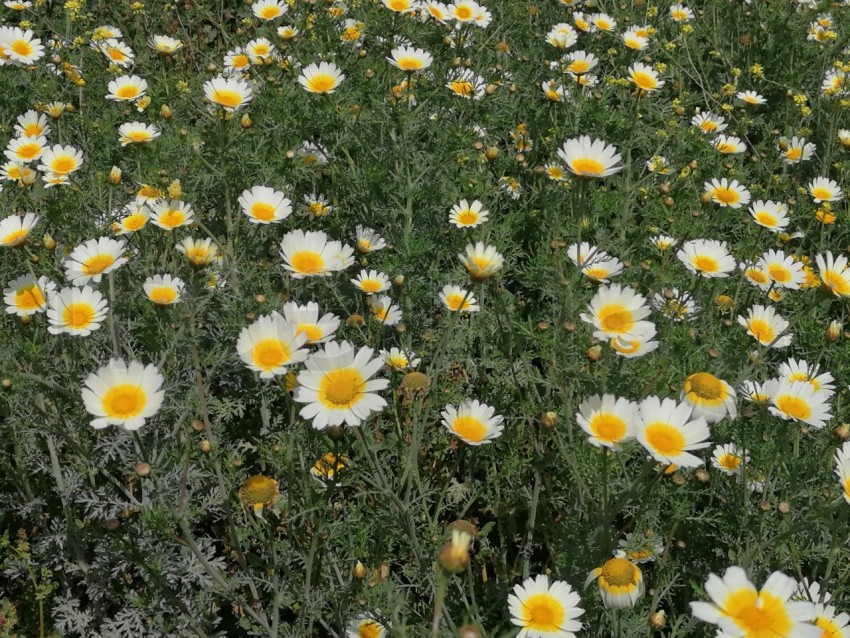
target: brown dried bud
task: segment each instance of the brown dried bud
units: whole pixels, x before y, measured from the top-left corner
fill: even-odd
[[[783,501],[778,504],[777,509],[781,514],[787,514],[791,511],[791,507],[789,503],[787,502]]]
[[[842,423],[834,429],[834,432],[837,437],[843,440],[848,440],[850,437],[850,424]]]
[[[669,194],[671,189],[671,186],[669,182],[665,181],[658,185],[657,189],[660,194]]]
[[[537,323],[537,329],[541,331],[545,331],[549,329],[550,325],[550,323],[549,322],[544,320]]]
[[[196,419],[192,421],[191,425],[192,427],[195,431],[200,432],[205,430],[205,426],[204,422],[198,419]]]
[[[687,113],[685,108],[681,106],[677,106],[676,108],[675,106],[675,114],[678,116],[683,116]]]
[[[587,359],[593,362],[597,362],[601,359],[602,355],[602,349],[601,345],[597,344],[590,347],[585,351],[585,355]]]
[[[748,46],[752,45],[753,41],[753,37],[752,36],[748,34],[744,34],[739,37],[739,41],[740,45],[744,46]]]
[[[146,477],[150,475],[151,471],[151,465],[146,462],[138,462],[135,466],[134,470],[136,474],[140,477]]]
[[[834,319],[827,327],[824,334],[826,341],[833,342],[839,339],[842,335],[843,331],[843,327],[842,323]]]
[[[11,379],[8,378],[4,378],[1,383],[3,388],[8,389],[12,387],[12,383]]]
[[[496,160],[500,155],[500,150],[496,147],[488,147],[485,152],[485,156],[487,160],[492,161]]]
[[[458,638],[481,638],[482,635],[480,630],[475,626],[470,624],[466,624],[458,628],[458,632],[457,634]]]
[[[485,88],[485,94],[489,96],[489,95],[493,95],[496,91],[498,87],[494,84],[487,84]]]
[[[663,199],[663,204],[668,207],[672,207],[673,206],[675,202],[673,198],[668,196]]]
[[[364,317],[361,315],[356,313],[349,316],[346,320],[346,325],[349,327],[354,327],[363,326],[365,323]]]
[[[676,548],[680,549],[684,549],[687,546],[685,541],[681,540],[677,540],[675,544]]]
[[[116,518],[111,518],[104,521],[104,526],[107,531],[114,531],[120,528],[121,524],[120,520]]]
[[[761,510],[766,512],[771,510],[772,506],[769,502],[765,501],[761,501],[759,504],[759,507]]]
[[[205,454],[211,452],[212,448],[212,445],[210,441],[206,439],[205,439],[201,441],[199,445],[199,449]]]
[[[703,468],[698,468],[694,473],[695,478],[700,482],[705,483],[709,482],[710,478],[709,473]]]
[[[339,441],[343,439],[345,434],[345,429],[341,426],[337,425],[326,428],[325,432],[330,439],[335,441]]]
[[[265,303],[267,299],[264,295],[260,294],[259,294],[255,296],[255,299],[256,303],[261,304]]]
[[[573,332],[577,329],[577,324],[573,321],[565,321],[562,326],[565,331],[569,332]]]
[[[666,624],[666,612],[662,609],[650,614],[648,621],[649,624],[652,629],[660,630],[665,628]]]

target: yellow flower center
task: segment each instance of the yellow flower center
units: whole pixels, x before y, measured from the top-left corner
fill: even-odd
[[[821,274],[825,286],[829,288],[834,294],[844,296],[850,296],[850,283],[838,272],[834,270],[827,270]]]
[[[173,228],[181,226],[186,220],[186,216],[183,211],[175,209],[171,209],[166,211],[159,216],[159,223],[168,228]]]
[[[91,275],[101,274],[116,261],[113,255],[105,253],[101,253],[86,260],[82,265],[82,270],[84,274]]]
[[[600,576],[604,586],[608,588],[628,588],[637,584],[640,577],[640,570],[630,561],[624,558],[614,558],[609,560],[602,566]]]
[[[423,66],[423,62],[419,58],[413,57],[402,57],[396,61],[398,65],[402,70],[409,71],[413,71],[421,69]]]
[[[252,204],[250,211],[252,217],[262,221],[270,221],[274,220],[276,209],[273,205],[265,202],[256,202]]]
[[[381,291],[383,287],[382,282],[377,279],[365,279],[360,282],[360,286],[361,290],[371,293],[375,293]]]
[[[333,89],[336,84],[336,78],[332,75],[328,73],[317,73],[310,78],[307,82],[307,87],[311,92],[318,93],[325,93]]]
[[[127,59],[127,56],[119,49],[113,47],[107,48],[107,55],[112,61],[117,62],[121,62]]]
[[[451,87],[452,91],[458,95],[467,98],[472,97],[474,91],[474,87],[472,83],[467,81],[451,81]]]
[[[710,256],[698,255],[693,260],[693,266],[698,270],[704,272],[713,273],[719,271],[719,265],[717,260]]]
[[[18,39],[12,43],[10,47],[14,52],[23,57],[27,57],[31,56],[34,51],[34,47],[27,41],[22,39]]]
[[[263,340],[255,344],[252,351],[252,359],[255,365],[264,371],[268,371],[276,368],[284,364],[290,360],[291,356],[291,352],[287,345],[275,338]]]
[[[215,89],[212,94],[212,100],[221,105],[228,108],[233,108],[242,103],[242,94],[237,91],[229,89]]]
[[[570,163],[570,167],[576,174],[586,176],[601,176],[604,172],[604,167],[602,163],[593,158],[575,158]]]
[[[23,144],[18,147],[17,154],[21,159],[30,160],[36,157],[40,153],[42,149],[41,145],[33,142]]]
[[[723,453],[718,460],[719,465],[729,470],[736,471],[740,466],[742,461],[741,458],[733,454],[727,453]]]
[[[568,67],[568,71],[577,74],[582,74],[587,72],[591,68],[588,62],[584,60],[574,60]]]
[[[320,383],[318,394],[320,402],[329,409],[348,409],[359,402],[365,394],[364,389],[366,382],[360,372],[355,368],[341,368],[326,373]]]
[[[757,284],[762,285],[768,283],[768,277],[765,272],[758,268],[753,267],[746,270],[745,275],[752,281]]]
[[[563,604],[554,596],[546,592],[540,592],[532,595],[522,601],[522,619],[525,629],[543,632],[560,632],[566,615]]]
[[[593,266],[585,268],[582,272],[589,278],[593,280],[599,281],[605,279],[610,273],[610,269],[600,266]]]
[[[297,273],[308,274],[317,274],[324,271],[324,259],[320,254],[313,251],[301,251],[294,254],[291,259],[291,265]]]
[[[803,149],[800,147],[790,147],[785,153],[785,158],[790,161],[797,161],[801,159],[803,154]]]
[[[25,229],[18,229],[13,231],[2,238],[2,243],[9,246],[16,246],[21,244],[25,240],[29,233],[29,230]]]
[[[60,175],[68,173],[76,167],[76,161],[73,157],[65,155],[66,156],[59,156],[54,159],[51,166],[52,171]]]
[[[147,398],[143,389],[137,385],[126,383],[113,386],[107,391],[102,400],[103,407],[108,417],[124,419],[131,418],[139,415],[144,408],[147,402]]]
[[[447,295],[446,302],[447,306],[453,311],[464,310],[468,309],[472,305],[468,298],[462,294],[455,293],[453,294]]]
[[[779,636],[788,636],[793,624],[790,618],[784,601],[770,592],[758,593],[749,589],[740,589],[730,593],[723,602],[722,609],[725,615],[729,616],[747,637],[758,638],[765,638]]]
[[[122,225],[125,230],[136,231],[143,227],[147,223],[148,219],[146,215],[138,213],[129,216],[122,221]]]
[[[250,60],[248,56],[244,54],[236,54],[232,59],[232,64],[233,68],[240,69],[247,67],[250,63]]]
[[[748,323],[748,329],[760,343],[765,344],[771,343],[775,337],[775,332],[771,325],[766,321],[762,319],[751,319]]]
[[[30,123],[23,127],[23,135],[28,137],[39,136],[44,130],[42,125],[36,122],[37,123]]]
[[[710,120],[705,120],[699,124],[699,128],[705,132],[711,132],[717,129],[717,125],[714,121]]]
[[[452,424],[452,429],[457,435],[466,440],[477,442],[481,441],[487,433],[487,429],[484,423],[475,416],[457,416]]]
[[[778,221],[777,217],[767,212],[763,211],[760,211],[755,214],[755,219],[762,225],[768,227],[775,227]]]
[[[699,372],[689,376],[684,383],[684,388],[687,395],[696,395],[690,398],[705,400],[710,402],[725,398],[726,393],[722,381],[710,373]]]
[[[824,187],[817,187],[812,189],[811,193],[814,199],[827,200],[831,198],[832,194],[831,190]]]
[[[31,284],[20,289],[15,292],[14,303],[19,310],[30,311],[39,309],[44,306],[45,300],[42,291],[37,285]]]
[[[791,270],[782,264],[772,264],[768,266],[768,273],[770,278],[779,283],[786,283],[792,280]]]
[[[139,143],[149,141],[151,138],[151,134],[147,130],[141,129],[129,132],[126,137],[127,137],[133,141]]]
[[[159,305],[167,305],[172,304],[178,300],[178,293],[175,288],[168,286],[157,286],[150,290],[149,297],[152,302]]]
[[[655,422],[650,424],[646,427],[645,434],[648,442],[653,450],[665,456],[679,456],[684,450],[686,443],[685,437],[680,430],[664,422]]]
[[[141,93],[137,85],[131,84],[126,84],[117,88],[116,95],[117,97],[123,100],[130,100],[135,98]]]
[[[809,405],[805,400],[795,396],[789,395],[780,395],[776,400],[777,407],[784,413],[796,419],[803,420],[808,419],[811,415],[812,411]]]
[[[462,5],[456,7],[454,12],[455,16],[458,20],[469,20],[473,15],[472,9],[466,5]]]
[[[632,326],[634,322],[633,316],[631,311],[623,305],[614,303],[615,304],[609,304],[600,309],[598,313],[598,319],[603,329],[607,331],[620,334],[628,331]]]
[[[280,15],[280,8],[275,5],[269,5],[262,8],[259,13],[261,18],[265,20],[272,20]]]
[[[324,335],[322,330],[318,325],[314,324],[299,323],[297,326],[297,333],[300,334],[302,333],[306,335],[308,343],[314,343],[320,340]]]
[[[456,218],[458,223],[464,226],[470,226],[476,223],[479,218],[479,214],[472,210],[464,210],[459,213]]]
[[[611,413],[600,413],[591,417],[589,421],[590,428],[596,438],[608,442],[617,442],[621,440],[626,432],[626,422],[618,415]]]
[[[736,190],[726,187],[719,187],[714,190],[712,195],[714,199],[727,205],[736,203],[740,200],[740,196]]]
[[[87,302],[78,302],[66,305],[63,311],[62,319],[65,325],[75,330],[81,330],[87,328],[94,320],[96,315],[95,308]]]
[[[379,638],[383,627],[377,622],[373,620],[363,620],[358,627],[358,638]]]

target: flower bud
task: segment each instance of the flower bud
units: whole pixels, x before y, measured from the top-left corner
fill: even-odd
[[[587,359],[593,362],[597,362],[601,359],[602,355],[602,349],[601,345],[597,344],[590,347],[585,351],[585,355]]]
[[[404,275],[397,275],[393,280],[393,284],[398,287],[402,286],[404,284],[405,280],[405,279]]]
[[[334,441],[339,441],[343,440],[345,433],[345,429],[341,426],[337,425],[326,428],[325,432],[330,439]]]
[[[113,185],[117,185],[121,183],[122,177],[122,171],[118,166],[113,166],[110,171],[108,178],[108,182]]]
[[[557,425],[558,417],[557,412],[552,411],[548,411],[541,414],[539,418],[539,422],[542,427],[549,429],[553,428]]]
[[[146,477],[150,475],[152,469],[150,464],[146,462],[137,462],[134,469],[136,474],[140,477]]]
[[[480,630],[475,626],[470,624],[466,624],[458,628],[458,632],[457,634],[458,638],[481,638],[482,635]]]
[[[168,194],[171,199],[180,199],[182,193],[182,189],[181,184],[179,179],[174,179],[169,185],[167,190]]]
[[[652,629],[660,630],[665,628],[666,624],[666,612],[663,610],[659,610],[649,615],[649,624]]]
[[[469,553],[469,546],[471,541],[471,537],[468,533],[454,529],[452,533],[452,540],[441,548],[438,557],[439,563],[444,570],[449,573],[458,573],[462,572],[468,568],[470,560]]]
[[[239,123],[241,128],[246,129],[251,127],[253,123],[250,117],[246,112],[241,117]]]
[[[833,342],[839,339],[842,335],[843,331],[843,327],[842,323],[834,319],[827,327],[824,334],[826,341]]]
[[[169,105],[163,105],[160,110],[160,114],[163,119],[170,119],[173,115],[173,111]]]
[[[499,157],[500,153],[499,149],[496,147],[490,147],[486,149],[485,154],[486,159],[490,161],[494,161]]]
[[[834,432],[837,437],[843,440],[847,440],[850,436],[850,424],[843,423],[835,428]]]
[[[42,239],[44,247],[48,250],[54,250],[56,247],[56,243],[55,239],[53,239],[51,235],[45,234]]]
[[[136,101],[136,106],[138,111],[143,111],[150,105],[151,101],[151,97],[146,95]]]
[[[359,580],[363,580],[367,576],[368,570],[362,562],[358,560],[352,570],[352,574],[355,578]]]
[[[210,441],[206,439],[205,439],[199,443],[199,448],[204,454],[209,453],[212,449],[212,445]]]

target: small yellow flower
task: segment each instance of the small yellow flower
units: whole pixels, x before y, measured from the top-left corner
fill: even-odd
[[[254,475],[245,480],[239,491],[239,497],[245,505],[252,507],[254,512],[257,516],[262,517],[263,508],[266,506],[272,506],[278,502],[280,498],[278,486],[278,481],[262,475]]]

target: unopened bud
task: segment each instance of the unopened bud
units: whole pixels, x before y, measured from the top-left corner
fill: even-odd
[[[694,473],[695,478],[700,482],[705,483],[709,482],[710,478],[709,474],[704,468],[698,468]]]
[[[493,95],[496,91],[498,87],[494,84],[487,84],[485,88],[485,93],[488,95]]]
[[[4,378],[1,383],[3,388],[8,389],[12,387],[12,383],[11,379],[7,378]]]
[[[53,239],[51,235],[45,234],[42,239],[44,247],[48,250],[54,250],[56,247],[56,243],[55,239]]]
[[[109,183],[113,185],[117,185],[121,182],[122,176],[122,171],[118,166],[113,166],[109,173],[108,179]]]
[[[170,119],[173,115],[173,111],[169,105],[163,105],[160,110],[160,114],[163,119]]]
[[[460,573],[468,568],[470,559],[469,554],[469,546],[471,541],[471,537],[468,533],[454,529],[452,533],[452,540],[444,545],[441,549],[438,556],[438,560],[442,568],[449,573]]]
[[[134,469],[136,474],[141,477],[146,477],[150,475],[151,471],[151,465],[146,462],[137,462]]]
[[[791,507],[789,503],[787,502],[783,501],[778,504],[777,509],[781,514],[787,514],[791,511]]]
[[[199,448],[204,454],[209,453],[212,449],[212,445],[210,441],[206,439],[205,439],[199,443]]]
[[[331,440],[336,441],[340,441],[344,438],[345,432],[344,428],[338,425],[326,428],[325,433]]]
[[[179,179],[174,179],[169,185],[167,190],[170,198],[175,200],[180,198],[182,194],[182,190],[181,183]]]
[[[654,613],[650,614],[649,619],[649,624],[652,629],[660,630],[665,628],[666,624],[666,612],[663,610],[659,610]]]
[[[402,286],[404,284],[405,280],[405,279],[404,275],[397,275],[393,280],[393,284],[398,287]]]
[[[249,115],[246,113],[241,116],[239,123],[242,129],[249,129],[252,125],[252,121]]]
[[[678,116],[684,116],[686,112],[685,108],[681,106],[677,106],[676,108],[675,106],[675,114]]]
[[[458,628],[458,632],[457,634],[458,638],[481,638],[482,635],[480,630],[474,625],[467,624]]]
[[[492,161],[496,160],[499,157],[500,153],[499,149],[496,147],[488,147],[485,152],[485,156],[487,160]]]
[[[837,437],[843,440],[847,440],[850,436],[850,424],[843,423],[835,428],[834,432]]]
[[[539,422],[542,427],[551,429],[557,425],[558,415],[555,411],[548,411],[541,414],[539,418]]]
[[[204,431],[205,427],[205,425],[202,420],[196,419],[192,421],[191,425],[194,430],[199,432]]]
[[[362,315],[358,314],[351,314],[346,320],[346,325],[349,327],[356,327],[364,325],[365,321]]]
[[[834,319],[827,327],[824,335],[827,341],[833,342],[839,339],[842,335],[843,331],[843,327],[842,323]]]
[[[598,344],[590,347],[585,351],[585,355],[587,359],[593,362],[597,362],[601,359],[602,355],[602,347]]]
[[[366,567],[362,562],[358,560],[352,570],[352,574],[355,578],[359,580],[363,580],[367,575],[368,571]]]

